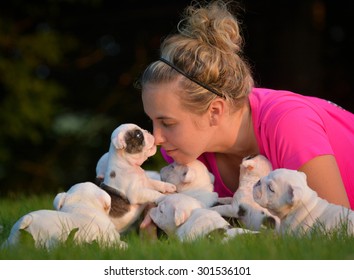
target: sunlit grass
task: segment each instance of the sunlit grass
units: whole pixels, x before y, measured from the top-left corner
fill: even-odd
[[[330,233],[316,232],[307,236],[297,237],[289,235],[280,236],[271,231],[265,231],[258,234],[242,235],[238,236],[226,243],[222,242],[222,236],[214,236],[210,238],[204,238],[191,243],[182,243],[173,238],[167,238],[164,234],[157,240],[153,240],[142,238],[134,232],[121,236],[122,240],[127,242],[129,247],[125,250],[114,247],[100,247],[97,243],[77,245],[69,241],[49,251],[43,248],[35,248],[31,242],[25,242],[17,247],[0,251],[0,259],[33,259],[37,260],[50,259],[66,259],[70,260],[89,259],[97,260],[102,259],[149,260],[172,260],[191,259],[204,260],[217,259],[276,260],[288,259],[292,260],[333,259],[354,259],[354,237],[346,235],[343,231],[339,230]],[[4,226],[0,236],[1,243],[6,239],[13,224],[23,215],[31,211],[42,209],[52,209],[53,196],[41,196],[23,197],[15,200],[5,199],[0,199],[0,224]]]

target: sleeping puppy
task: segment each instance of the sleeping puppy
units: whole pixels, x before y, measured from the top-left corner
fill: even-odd
[[[272,169],[270,162],[263,155],[258,155],[244,158],[240,166],[239,186],[232,199],[231,203],[223,205],[219,205],[211,208],[225,217],[237,218],[243,227],[254,230],[259,230],[263,227],[270,228],[278,228],[280,223],[278,217],[274,216],[266,209],[254,201],[253,196],[253,186],[260,178],[268,174]],[[219,202],[223,203],[228,202],[228,198],[220,198]]]
[[[214,178],[213,174],[208,171],[206,167],[202,162],[198,160],[193,161],[184,165],[174,162],[162,168],[160,171],[161,180],[175,185],[178,193],[182,193],[193,197],[198,200],[202,203],[203,207],[210,207],[216,204],[218,198],[218,194],[214,190]]]
[[[146,159],[156,153],[156,148],[153,135],[134,124],[122,124],[112,132],[111,142],[107,158],[106,166],[103,159],[98,162],[98,169],[105,168],[103,182],[100,186],[109,193],[112,199],[112,204],[110,216],[118,231],[122,232],[128,229],[140,216],[147,203],[153,203],[165,193],[175,192],[176,188],[175,185],[150,178],[141,166]]]
[[[158,205],[157,207],[150,209],[149,214],[154,223],[160,228],[169,236],[176,236],[181,242],[190,242],[203,237],[216,230],[221,231],[225,234],[225,241],[230,238],[238,234],[247,233],[252,233],[250,231],[238,228],[231,228],[230,224],[220,216],[217,212],[204,208],[202,203],[196,199],[188,195],[181,193],[176,193],[161,198],[157,201]]]
[[[96,241],[103,245],[111,245],[116,244],[123,248],[127,245],[120,240],[120,235],[116,230],[108,215],[111,200],[109,195],[97,186],[89,182],[77,184],[73,186],[66,192],[57,194],[53,203],[55,210],[39,210],[31,212],[25,215],[16,222],[12,228],[8,239],[4,242],[4,247],[15,245],[19,242],[20,231],[24,230],[31,234],[37,247],[45,246],[48,250],[61,242],[65,242],[73,229],[78,229],[74,236],[74,242],[79,243]]]
[[[266,207],[270,212],[279,217],[281,221],[280,230],[282,233],[287,232],[298,233],[302,234],[307,232],[311,229],[318,227],[326,231],[345,225],[350,235],[354,234],[354,212],[347,208],[338,205],[332,204],[323,199],[319,198],[316,192],[311,189],[307,184],[307,179],[305,173],[294,170],[284,169],[276,169],[260,180],[254,187],[253,194],[255,201],[263,207]]]

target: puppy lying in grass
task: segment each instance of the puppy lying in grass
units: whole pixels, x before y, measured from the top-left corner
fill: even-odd
[[[294,170],[284,169],[276,169],[260,179],[258,183],[254,186],[253,195],[256,202],[263,207],[265,207],[274,215],[278,216],[281,220],[280,229],[281,233],[295,233],[302,234],[316,229],[325,232],[335,229],[345,229],[349,235],[354,235],[354,212],[347,208],[338,205],[332,204],[318,196],[316,192],[311,189],[307,184],[307,179],[305,173]]]
[[[216,192],[214,192],[214,176],[209,172],[204,164],[199,159],[186,164],[179,164],[174,162],[164,167],[160,170],[160,176],[162,181],[175,185],[177,193],[185,195],[183,196],[175,196],[175,198],[169,198],[166,200],[172,199],[177,206],[178,201],[177,197],[182,198],[187,196],[194,199],[187,199],[192,202],[190,210],[197,202],[198,208],[207,208],[213,205],[217,202],[218,196]],[[147,214],[141,224],[139,228],[144,229],[152,224],[151,215]],[[170,224],[173,223],[173,217],[169,217]],[[156,203],[160,203],[164,199],[159,198]],[[157,224],[163,227],[161,229],[167,229],[163,224]],[[186,213],[189,213],[188,208]],[[212,215],[216,215],[214,212]],[[181,202],[182,205],[184,202]]]
[[[176,193],[161,198],[157,201],[158,205],[157,207],[150,209],[149,214],[154,223],[160,228],[169,236],[176,236],[181,242],[190,242],[206,236],[212,232],[217,230],[223,232],[226,240],[233,237],[238,234],[247,233],[252,233],[254,232],[239,228],[232,228],[229,223],[216,212],[209,209],[204,208],[201,202],[191,196],[180,193]]]
[[[57,194],[53,203],[55,210],[39,210],[31,212],[25,215],[16,222],[12,228],[9,236],[3,245],[4,248],[18,244],[21,232],[23,230],[31,234],[34,240],[36,247],[44,247],[48,249],[52,248],[60,243],[65,242],[70,234],[76,230],[73,241],[78,244],[80,243],[97,241],[101,245],[107,246],[117,245],[121,248],[125,248],[126,244],[120,240],[120,235],[116,230],[108,215],[111,200],[108,194],[97,186],[89,182],[77,184],[73,186],[66,192]]]
[[[219,205],[212,208],[224,217],[237,218],[243,227],[254,230],[259,230],[264,227],[269,228],[279,228],[279,218],[273,215],[265,208],[256,203],[253,198],[253,186],[260,178],[268,174],[272,169],[270,162],[263,155],[257,155],[253,157],[247,157],[243,159],[240,168],[239,186],[234,194],[233,198],[219,198],[219,202],[226,205]]]

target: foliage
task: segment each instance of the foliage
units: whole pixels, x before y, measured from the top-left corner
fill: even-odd
[[[118,36],[124,37],[125,28],[121,25],[120,16],[114,29],[106,26],[107,22],[100,22],[102,29],[93,31],[97,24],[89,19],[107,11],[106,1],[95,0],[91,1],[46,1],[45,3],[17,0],[0,7],[0,193],[4,195],[13,196],[17,193],[33,193],[57,191],[68,188],[75,183],[94,179],[96,162],[103,153],[108,150],[110,134],[121,122],[133,122],[146,127],[146,123],[141,121],[143,114],[139,93],[133,88],[133,83],[146,63],[148,54],[140,37],[147,35],[139,33],[134,34],[136,39],[128,42],[118,42]],[[87,32],[92,33],[86,37]]]

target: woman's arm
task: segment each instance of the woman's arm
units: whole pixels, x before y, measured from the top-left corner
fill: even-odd
[[[325,155],[321,156],[318,156],[312,159],[298,169],[303,172],[307,175],[307,180],[308,184],[313,190],[317,192],[320,197],[327,200],[328,202],[344,206],[350,208],[349,202],[337,163],[333,155]]]

